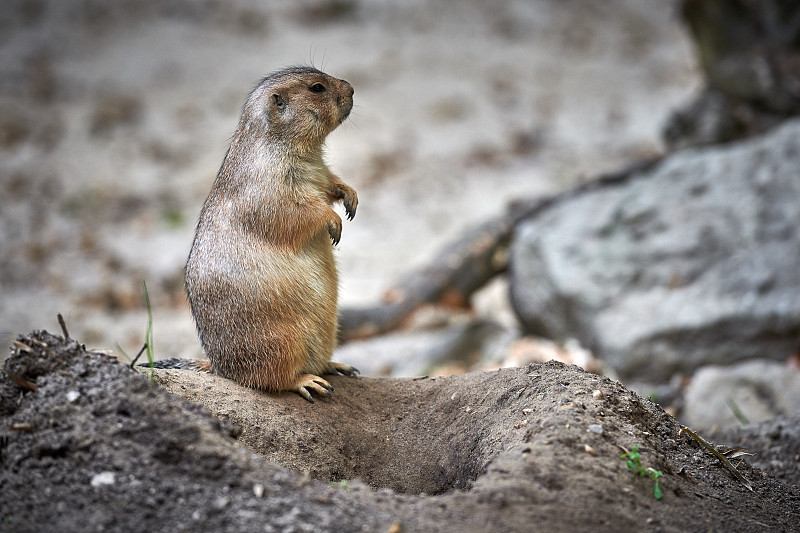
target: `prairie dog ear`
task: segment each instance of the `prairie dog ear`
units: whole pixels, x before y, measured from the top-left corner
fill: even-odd
[[[286,101],[281,94],[277,93],[273,93],[271,96],[271,102],[280,112],[284,109],[286,105]]]

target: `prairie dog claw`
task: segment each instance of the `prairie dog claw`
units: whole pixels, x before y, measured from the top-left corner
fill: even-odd
[[[312,374],[304,374],[299,376],[294,385],[293,391],[296,392],[309,402],[314,403],[314,399],[311,393],[312,391],[321,396],[330,397],[334,389],[327,381],[320,377]]]
[[[355,216],[358,204],[358,195],[354,189],[340,182],[337,186],[336,184],[330,194],[334,200],[341,200],[345,209],[348,220],[353,220],[354,216]]]
[[[333,219],[328,225],[328,231],[333,244],[337,246],[340,241],[342,232],[342,223],[341,219],[338,215],[334,213],[336,218]]]
[[[347,376],[354,376],[360,373],[358,369],[350,365],[342,363],[334,362],[329,362],[329,372],[332,374],[339,374]]]

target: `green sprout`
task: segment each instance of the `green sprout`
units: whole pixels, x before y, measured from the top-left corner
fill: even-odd
[[[118,343],[115,343],[115,347],[122,356],[129,361],[131,368],[135,368],[136,363],[143,352],[147,353],[149,372],[151,383],[155,384],[154,363],[153,334],[153,320],[151,304],[145,281],[143,279],[142,285],[148,317],[145,335],[145,342],[137,355],[131,360],[130,356],[124,351]]]
[[[145,338],[147,356],[149,365],[152,371],[154,360],[153,335],[153,318],[150,299],[148,291],[147,292],[146,282],[142,279],[142,285],[146,306],[148,316],[148,320],[146,329]]]
[[[654,469],[650,467],[646,468],[642,465],[640,457],[639,445],[635,443],[632,447],[630,452],[620,455],[620,458],[627,459],[626,463],[628,468],[631,470],[634,476],[646,477],[650,477],[654,482],[653,494],[656,499],[662,499],[663,493],[658,478],[663,475],[663,472]]]

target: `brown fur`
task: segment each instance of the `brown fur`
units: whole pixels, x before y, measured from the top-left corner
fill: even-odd
[[[294,390],[313,402],[309,390],[328,395],[333,388],[318,375],[336,372],[351,375],[357,371],[350,366],[329,362],[336,342],[338,277],[332,245],[339,242],[343,221],[330,205],[341,199],[351,220],[358,204],[357,193],[330,171],[323,160],[323,140],[350,114],[353,90],[350,84],[308,67],[292,67],[270,74],[254,89],[244,104],[241,119],[221,167],[203,207],[186,267],[186,288],[200,339],[214,372],[247,386],[270,391]]]

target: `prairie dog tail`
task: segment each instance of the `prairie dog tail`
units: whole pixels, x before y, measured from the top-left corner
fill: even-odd
[[[163,359],[165,360],[154,361],[153,368],[162,369],[176,369],[200,371],[211,372],[211,365],[209,360],[175,358]],[[150,363],[139,363],[137,367],[149,367]]]

